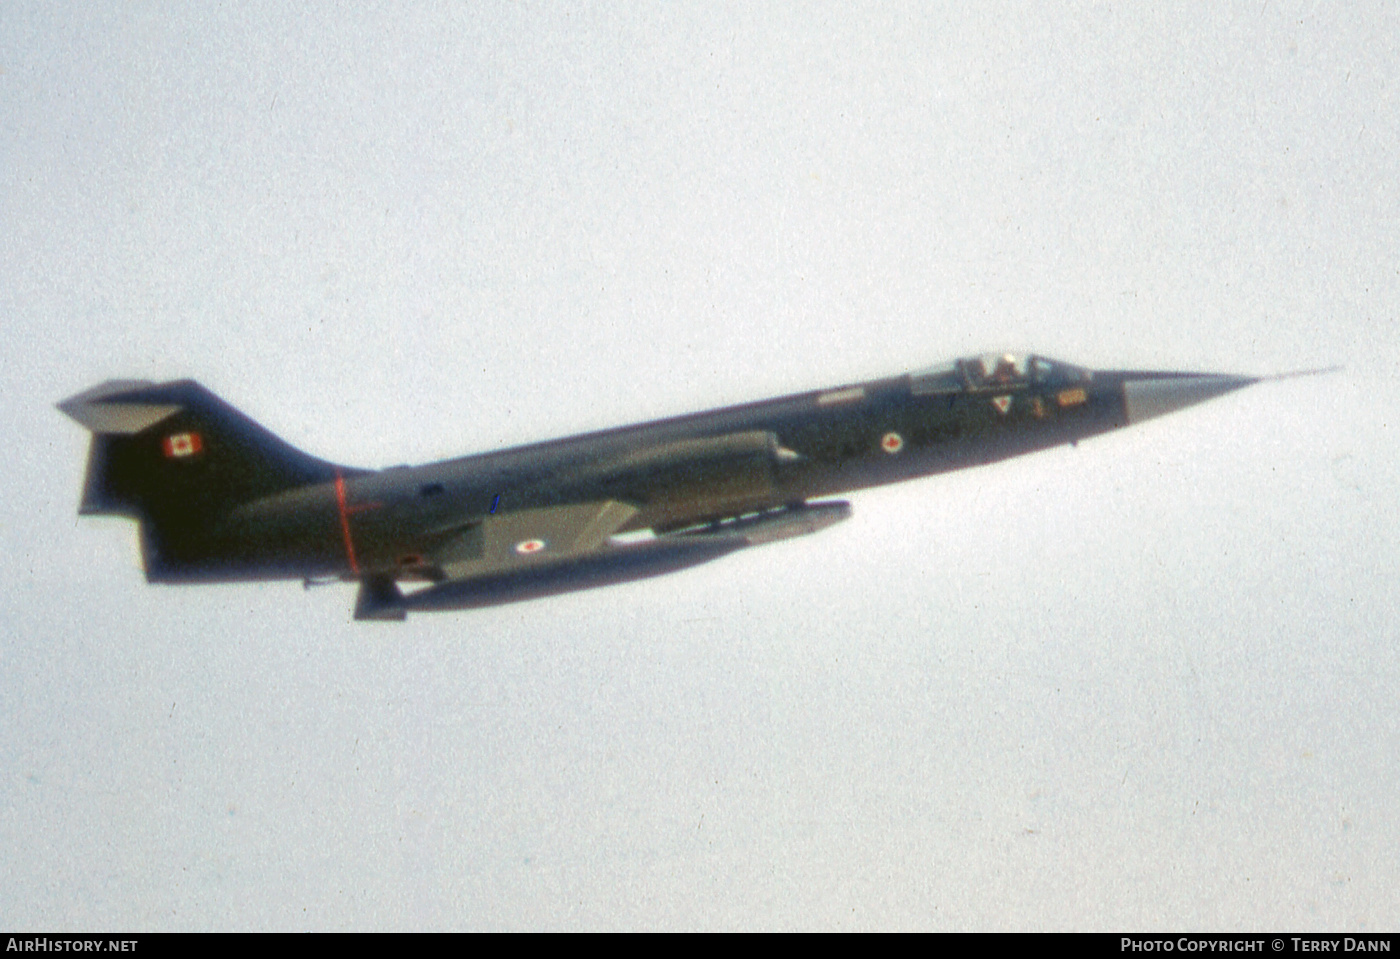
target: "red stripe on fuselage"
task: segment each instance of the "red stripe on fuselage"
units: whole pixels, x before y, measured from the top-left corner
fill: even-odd
[[[349,514],[347,508],[345,481],[342,473],[337,470],[335,480],[335,490],[345,549],[351,572],[356,575],[360,572],[355,553],[349,522]]]

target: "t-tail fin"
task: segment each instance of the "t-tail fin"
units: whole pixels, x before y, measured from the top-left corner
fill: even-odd
[[[93,432],[79,513],[129,516],[141,521],[148,575],[154,577],[198,561],[206,549],[210,532],[231,509],[259,498],[304,485],[334,481],[338,474],[355,475],[362,471],[344,469],[295,449],[192,380],[157,384],[145,381],[109,381],[57,404],[59,409]]]

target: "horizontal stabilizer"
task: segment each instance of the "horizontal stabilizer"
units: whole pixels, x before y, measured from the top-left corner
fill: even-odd
[[[61,402],[56,407],[95,434],[135,435],[180,411],[181,406],[173,403],[134,399],[130,394],[153,387],[153,382],[137,380],[110,380]]]

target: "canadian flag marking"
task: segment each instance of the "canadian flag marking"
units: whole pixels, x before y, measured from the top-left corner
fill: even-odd
[[[163,453],[168,458],[183,458],[193,456],[201,452],[203,447],[202,440],[199,434],[195,432],[184,432],[170,435],[165,438],[162,444]]]

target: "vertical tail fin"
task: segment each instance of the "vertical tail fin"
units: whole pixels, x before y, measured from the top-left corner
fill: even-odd
[[[141,381],[109,381],[57,404],[59,409],[93,432],[79,513],[131,516],[141,522],[148,577],[196,565],[215,548],[210,535],[220,519],[235,507],[261,497],[303,485],[333,481],[339,471],[351,476],[361,471],[345,470],[295,449],[193,381],[186,380],[160,384]]]

